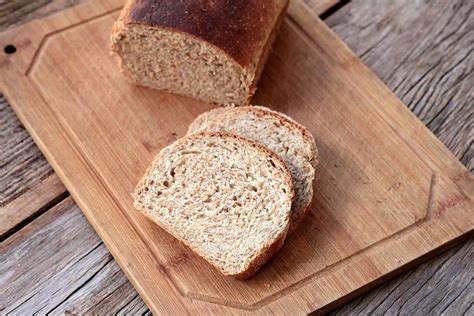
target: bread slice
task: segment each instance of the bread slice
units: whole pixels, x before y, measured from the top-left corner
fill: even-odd
[[[133,83],[149,87],[189,96],[208,102],[242,105],[247,104],[254,92],[262,70],[287,8],[288,0],[262,0],[240,1],[214,0],[215,1],[175,0],[149,1],[129,0],[125,5],[118,20],[114,25],[111,37],[112,51],[118,56],[121,70]]]
[[[201,114],[191,125],[188,134],[198,131],[225,131],[233,133],[260,143],[276,153],[287,165],[292,175],[296,196],[292,208],[290,233],[294,230],[306,214],[313,197],[313,182],[315,175],[314,168],[317,164],[317,151],[314,139],[310,132],[302,125],[285,115],[261,106],[226,108],[218,108]]]
[[[213,133],[204,132],[190,135],[179,140],[162,150],[157,156],[137,186],[134,195],[134,206],[152,220],[216,267],[224,274],[242,278],[250,277],[283,245],[289,225],[291,205],[294,194],[290,174],[284,163],[272,152],[259,144],[232,134],[220,132]]]

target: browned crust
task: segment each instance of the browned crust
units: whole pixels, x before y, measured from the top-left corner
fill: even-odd
[[[247,279],[256,273],[260,267],[274,255],[283,245],[289,229],[290,219],[286,227],[274,241],[273,243],[265,245],[261,252],[251,261],[244,271],[236,274],[229,274],[224,271],[216,264],[207,260],[206,256],[193,247],[186,241],[171,231],[168,227],[151,216],[140,204],[136,202],[138,193],[145,184],[146,180],[156,161],[161,158],[163,151],[159,151],[161,152],[155,157],[138,183],[132,195],[134,199],[134,207],[159,226],[208,262],[223,274],[232,276],[238,279]],[[291,174],[285,163],[273,152],[259,143],[250,140],[231,133],[223,132],[199,132],[183,137],[175,142],[183,142],[187,139],[192,138],[208,137],[231,138],[235,139],[250,146],[265,155],[270,157],[280,168],[284,172],[286,177],[285,181],[290,191],[287,193],[291,201],[293,201],[295,197]],[[290,217],[291,208],[292,202],[287,210],[288,217]]]
[[[295,218],[290,224],[289,230],[288,231],[288,235],[290,235],[294,233],[307,215],[311,209],[316,203],[316,199],[312,199],[308,204],[305,209],[301,211],[300,216],[296,217]]]
[[[312,192],[311,197],[312,198],[307,200],[305,205],[300,208],[298,213],[295,215],[291,214],[290,218],[291,218],[288,235],[289,234],[290,236],[297,228],[306,216],[308,213],[313,200],[314,194],[314,192]]]
[[[255,75],[251,84],[248,90],[248,98],[244,104],[250,104],[250,101],[255,92],[257,88],[257,84],[262,74],[265,65],[267,61],[274,43],[276,39],[278,32],[282,24],[289,4],[289,0],[285,5],[284,9],[280,13],[270,36],[263,49],[257,66],[255,71]]]
[[[306,206],[301,209],[297,216],[295,216],[291,217],[291,220],[288,232],[288,236],[289,235],[293,234],[301,223],[308,213],[312,204],[313,200],[313,198],[307,202]]]
[[[247,67],[253,63],[256,54],[261,47],[262,43],[266,44],[277,21],[277,16],[280,16],[289,0],[248,0],[244,1],[222,0],[163,0],[159,1],[141,0],[129,0],[124,7],[120,16],[120,21],[114,29],[113,34],[117,34],[118,30],[125,25],[132,24],[140,24],[152,27],[156,27],[184,33],[207,42],[221,49],[243,67]]]

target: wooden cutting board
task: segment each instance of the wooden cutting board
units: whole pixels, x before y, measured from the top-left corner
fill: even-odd
[[[123,1],[103,0],[88,3],[1,34],[0,47],[5,48],[0,54],[0,88],[76,201],[149,307],[156,313],[242,313],[246,312],[290,314],[308,312],[330,307],[392,276],[473,230],[473,177],[465,168],[349,49],[331,30],[308,10],[301,0],[293,0],[253,101],[286,113],[308,127],[316,138],[320,152],[320,163],[315,184],[315,196],[311,212],[295,234],[288,239],[282,251],[253,278],[247,281],[237,281],[222,275],[132,208],[131,192],[153,157],[163,147],[184,134],[188,125],[197,115],[214,106],[186,98],[130,85],[119,73],[109,50],[108,39],[112,24],[117,17]]]

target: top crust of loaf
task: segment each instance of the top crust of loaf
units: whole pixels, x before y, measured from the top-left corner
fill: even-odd
[[[157,27],[185,33],[207,42],[221,49],[243,67],[257,66],[252,64],[260,55],[271,35],[280,17],[288,4],[288,0],[252,0],[244,1],[222,0],[163,0],[159,1],[141,0],[128,0],[121,14],[118,25],[140,24],[152,27]],[[115,25],[114,32],[120,27]]]

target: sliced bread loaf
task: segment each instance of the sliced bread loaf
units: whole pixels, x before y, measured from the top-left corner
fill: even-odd
[[[205,101],[224,104],[246,105],[253,94],[288,4],[288,0],[261,0],[239,1],[218,0],[208,1],[184,0],[166,0],[156,1],[128,0],[113,28],[111,38],[112,50],[119,58],[120,69],[133,83],[189,96]]]
[[[290,174],[284,163],[272,152],[258,143],[224,132],[203,132],[187,136],[164,148],[157,156],[137,186],[134,195],[134,206],[167,231],[216,267],[224,274],[242,278],[250,277],[283,245],[289,225],[291,205],[294,194]]]
[[[317,163],[317,151],[313,136],[305,127],[285,115],[260,106],[248,106],[235,108],[219,108],[203,113],[192,123],[188,132],[190,134],[196,131],[225,131],[233,133],[260,143],[276,153],[287,165],[292,175],[296,196],[292,209],[290,231],[293,231],[305,215],[311,202],[313,194],[313,182],[315,175],[314,167]]]

